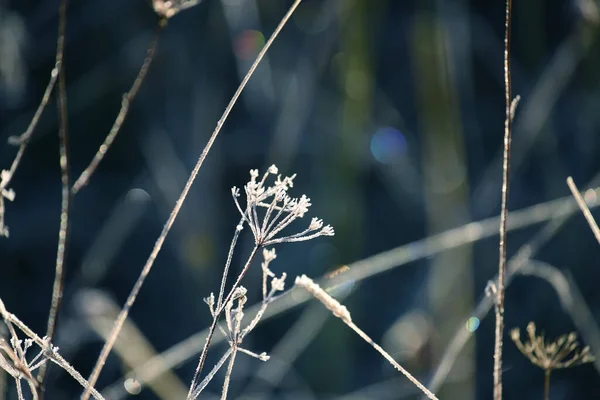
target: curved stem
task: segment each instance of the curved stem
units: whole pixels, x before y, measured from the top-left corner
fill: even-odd
[[[118,134],[126,118],[131,105],[137,94],[147,74],[154,57],[156,50],[160,34],[166,25],[165,21],[161,20],[158,25],[153,39],[148,48],[146,57],[131,88],[123,97],[120,110],[107,136],[90,163],[75,182],[72,188],[72,193],[75,194],[86,185],[87,185],[91,176],[95,171]]]

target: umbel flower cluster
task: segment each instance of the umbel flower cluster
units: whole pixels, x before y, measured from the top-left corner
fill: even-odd
[[[246,205],[243,209],[238,200],[241,191],[236,187],[232,187],[232,194],[236,205],[244,221],[248,223],[257,245],[266,246],[286,242],[296,242],[309,240],[321,236],[334,236],[334,229],[329,225],[323,226],[323,220],[314,217],[306,229],[298,233],[286,236],[281,234],[284,229],[297,219],[303,218],[311,205],[310,199],[304,195],[299,198],[293,198],[288,195],[288,191],[293,185],[295,174],[290,177],[281,177],[276,166],[272,165],[259,181],[259,170],[250,170],[251,180],[244,186]],[[271,186],[266,186],[267,177],[272,176],[277,176]]]
[[[567,335],[563,335],[551,342],[547,342],[543,334],[537,336],[535,323],[531,322],[527,325],[528,341],[522,342],[520,336],[520,332],[518,328],[511,330],[510,334],[512,339],[523,354],[534,364],[545,370],[550,370],[567,368],[594,361],[594,357],[590,352],[589,346],[580,349],[576,333],[572,332]]]

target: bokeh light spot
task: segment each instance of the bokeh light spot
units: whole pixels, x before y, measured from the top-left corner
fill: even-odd
[[[249,60],[254,58],[258,54],[265,44],[265,38],[263,34],[259,31],[255,30],[245,30],[237,36],[234,45],[234,51],[236,56],[241,59],[245,60]]]
[[[470,318],[469,318],[466,324],[466,328],[469,332],[473,332],[478,329],[478,328],[480,325],[480,320],[476,317],[472,317]]]
[[[403,134],[398,130],[392,127],[383,127],[378,129],[372,137],[370,146],[371,152],[374,158],[381,163],[386,164],[392,163],[402,156],[403,156],[407,149],[407,143]]]
[[[124,383],[124,387],[126,391],[130,394],[134,395],[138,395],[141,391],[141,386],[139,382],[135,379],[127,379]]]

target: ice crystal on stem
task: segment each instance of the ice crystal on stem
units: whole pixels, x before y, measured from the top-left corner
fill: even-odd
[[[253,234],[257,245],[266,246],[286,242],[296,242],[309,240],[321,236],[334,236],[334,229],[329,225],[323,226],[323,220],[316,218],[312,218],[311,222],[305,230],[295,234],[284,236],[279,234],[293,222],[304,217],[311,205],[310,198],[303,195],[299,198],[293,198],[288,195],[288,190],[293,187],[293,182],[296,175],[282,178],[278,173],[277,167],[273,164],[259,181],[259,173],[256,169],[250,171],[251,180],[244,186],[246,198],[246,207],[242,208],[238,199],[241,191],[236,187],[232,187],[232,194],[237,207],[244,220],[248,223]],[[270,175],[277,176],[271,186],[267,186],[266,182]]]

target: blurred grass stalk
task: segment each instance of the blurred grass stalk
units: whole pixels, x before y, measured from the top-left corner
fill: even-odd
[[[421,135],[422,151],[421,158],[423,177],[423,189],[428,235],[434,235],[469,221],[469,201],[466,160],[459,96],[457,92],[456,78],[453,74],[450,43],[445,39],[449,37],[440,18],[431,12],[431,6],[418,12],[412,27],[412,59],[414,63],[416,98]],[[433,363],[437,363],[442,356],[456,327],[471,310],[473,305],[472,245],[464,245],[438,254],[431,258],[428,287],[429,310],[435,331],[429,344]],[[442,390],[440,398],[474,399],[475,344],[471,342],[466,346],[457,363],[460,367],[455,372],[466,379]]]
[[[86,290],[79,294],[81,302],[78,302],[83,309],[89,326],[101,337],[106,341],[110,334],[113,323],[121,308],[110,298],[100,291]],[[115,344],[115,353],[127,367],[131,371],[139,367],[147,360],[155,356],[157,352],[146,337],[129,318],[125,323],[121,332]],[[187,387],[172,370],[167,369],[148,385],[158,398],[165,400],[176,398],[183,399],[187,393]],[[137,384],[135,377],[130,377],[124,386],[129,394],[136,395],[143,386]],[[107,397],[110,393],[105,393]]]

